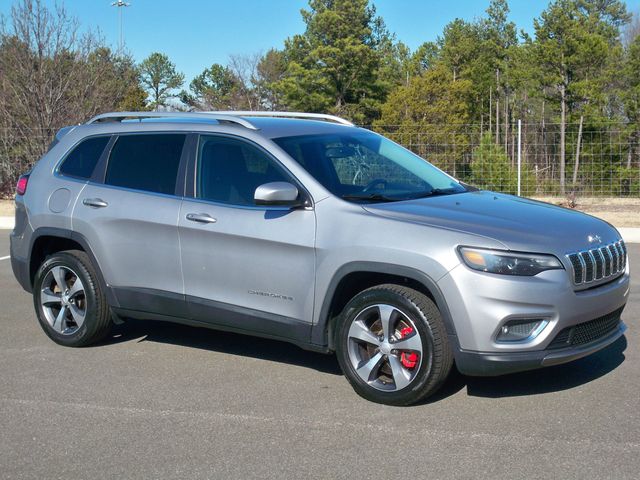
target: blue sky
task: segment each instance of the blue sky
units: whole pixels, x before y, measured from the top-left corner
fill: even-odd
[[[226,63],[230,54],[243,54],[265,51],[272,47],[281,47],[285,38],[305,30],[299,11],[308,5],[307,0],[127,0],[132,5],[123,11],[125,44],[129,51],[138,62],[156,50],[166,53],[189,81],[212,63]],[[377,11],[384,19],[390,31],[395,32],[398,38],[414,49],[425,41],[434,40],[442,31],[444,26],[457,17],[469,20],[482,16],[490,0],[374,0]],[[119,31],[117,9],[110,6],[113,0],[57,0],[85,26],[98,27],[111,45],[117,48]],[[511,18],[519,28],[532,33],[534,20],[549,3],[545,0],[510,0]],[[14,0],[0,0],[0,13],[8,15]],[[46,5],[54,6],[54,0],[43,0]]]

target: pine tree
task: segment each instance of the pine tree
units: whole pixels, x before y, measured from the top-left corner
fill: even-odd
[[[535,60],[539,65],[541,86],[545,88],[550,100],[559,106],[560,114],[560,140],[559,163],[560,189],[561,194],[565,194],[566,146],[566,127],[568,119],[580,102],[593,105],[596,96],[608,66],[610,52],[618,43],[619,27],[629,19],[623,2],[619,0],[555,0],[534,23],[536,37]]]
[[[443,61],[416,77],[408,85],[402,86],[393,91],[382,108],[381,118],[373,124],[375,128],[384,132],[400,143],[411,146],[415,152],[454,174],[464,174],[463,159],[469,148],[469,132],[466,128],[470,118],[470,108],[473,93],[471,80],[454,79],[453,73]],[[445,152],[433,152],[430,146],[449,145]]]
[[[277,88],[290,108],[314,112],[328,112],[349,117],[361,123],[369,123],[378,113],[380,105],[386,94],[385,86],[379,80],[380,55],[377,50],[382,40],[387,34],[383,22],[375,15],[375,8],[369,5],[367,0],[309,0],[309,10],[301,11],[306,27],[305,33],[286,39],[284,53],[287,64],[286,76],[278,83]]]
[[[162,106],[166,106],[169,99],[174,96],[174,90],[181,87],[184,81],[184,75],[176,70],[175,64],[172,63],[167,55],[158,52],[154,52],[141,63],[139,68],[141,77],[141,82],[150,92],[152,106],[157,109]]]

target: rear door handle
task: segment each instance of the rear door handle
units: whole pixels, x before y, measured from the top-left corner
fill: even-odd
[[[209,215],[204,213],[197,214],[195,213],[190,213],[186,215],[187,220],[200,223],[216,223],[217,220]]]
[[[88,198],[83,200],[84,205],[96,208],[103,208],[108,206],[108,203],[99,198]]]

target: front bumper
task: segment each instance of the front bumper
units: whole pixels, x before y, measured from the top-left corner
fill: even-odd
[[[456,364],[461,373],[471,375],[497,375],[528,370],[568,362],[590,354],[608,346],[622,336],[627,327],[621,322],[611,329],[577,343],[564,345],[557,340],[562,338],[561,332],[611,315],[615,312],[623,309],[628,300],[630,279],[628,262],[624,273],[610,282],[586,290],[576,291],[566,270],[547,271],[532,277],[518,277],[475,272],[463,265],[457,266],[437,283],[445,297],[455,332],[451,332],[450,341],[455,353]],[[495,339],[504,324],[515,319],[528,319],[545,320],[548,325],[534,338],[518,342],[500,342]]]
[[[485,273],[474,271],[463,265],[459,265],[437,282],[446,302],[455,328],[459,349],[478,352],[502,353],[545,350],[561,330],[611,313],[624,306],[628,301],[630,279],[627,266],[625,273],[608,283],[586,290],[576,291],[566,270],[547,271],[532,277],[520,277]],[[534,339],[524,342],[503,343],[495,340],[499,331],[506,322],[520,319],[545,319],[548,325]]]
[[[627,328],[621,321],[616,329],[604,337],[588,344],[557,350],[550,350],[519,352],[477,352],[458,349],[455,353],[456,366],[461,373],[472,376],[494,376],[531,370],[570,362],[589,355],[607,347],[616,341],[623,335]]]

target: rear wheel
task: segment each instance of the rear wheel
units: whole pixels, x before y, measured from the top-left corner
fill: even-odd
[[[40,325],[48,336],[57,343],[67,346],[82,347],[99,341],[109,333],[112,323],[108,305],[98,282],[96,273],[87,255],[81,251],[65,251],[49,256],[41,266],[36,274],[34,284],[34,305]]]
[[[388,284],[374,287],[360,293],[351,300],[342,313],[336,339],[336,352],[343,372],[357,393],[371,401],[393,405],[409,405],[427,397],[437,391],[451,370],[453,359],[440,313],[433,301],[420,292],[406,287]]]

